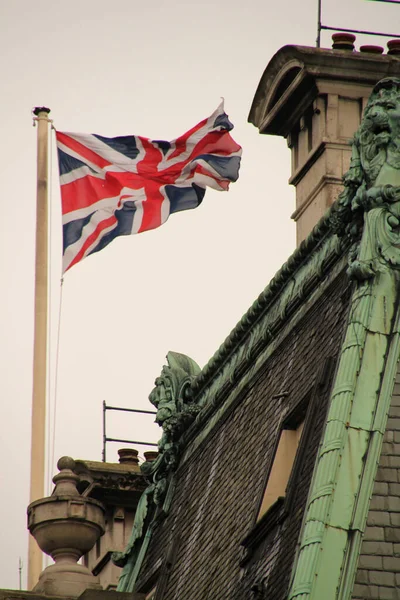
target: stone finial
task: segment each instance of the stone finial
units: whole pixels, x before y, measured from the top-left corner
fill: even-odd
[[[33,591],[39,594],[52,596],[77,597],[87,589],[101,589],[99,581],[84,565],[78,564],[80,557],[91,549],[105,530],[105,510],[103,505],[97,500],[80,495],[77,489],[79,478],[73,471],[76,462],[70,457],[61,457],[57,465],[60,472],[53,478],[55,487],[51,496],[32,502],[28,508],[28,529],[34,537],[42,551],[51,556],[55,562],[43,571]]]
[[[55,487],[52,493],[53,496],[74,496],[78,495],[77,484],[79,482],[79,478],[73,471],[75,466],[75,462],[71,457],[65,456],[58,459],[57,466],[60,472],[52,478]]]

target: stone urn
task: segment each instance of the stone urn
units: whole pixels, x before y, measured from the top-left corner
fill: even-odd
[[[32,502],[28,507],[28,529],[35,539],[42,551],[51,556],[56,563],[47,567],[41,574],[38,582],[34,588],[33,592],[51,595],[78,597],[86,588],[97,589],[102,589],[97,578],[83,565],[78,564],[78,560],[91,549],[105,530],[104,507],[99,501],[80,495],[76,486],[79,478],[73,471],[75,463],[71,457],[61,457],[58,462],[57,466],[60,472],[53,479],[55,487],[51,496]]]

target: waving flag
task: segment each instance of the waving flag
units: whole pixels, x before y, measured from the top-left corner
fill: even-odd
[[[63,272],[87,256],[102,249],[118,236],[132,234],[156,228],[165,223],[171,213],[197,207],[203,199],[206,186],[219,190],[227,190],[230,182],[237,181],[240,162],[241,148],[232,138],[229,133],[233,126],[225,113],[222,103],[214,113],[180,137],[170,142],[154,140],[134,135],[112,138],[108,138],[94,134],[56,133],[60,176],[63,222]]]

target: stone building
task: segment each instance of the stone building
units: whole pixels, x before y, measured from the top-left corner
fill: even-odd
[[[354,36],[335,34],[333,49],[287,46],[278,51],[264,71],[248,117],[262,134],[284,135],[293,156],[290,183],[296,186],[296,221],[299,246],[246,313],[203,370],[185,355],[171,352],[150,396],[163,432],[157,459],[144,462],[127,494],[103,491],[99,463],[60,463],[79,495],[93,498],[109,515],[109,531],[103,538],[104,560],[97,554],[95,540],[84,561],[90,574],[107,564],[104,580],[85,592],[83,597],[128,597],[132,600],[239,600],[263,598],[278,600],[390,599],[400,598],[400,48],[392,41],[386,54],[373,45],[354,50]],[[128,520],[135,514],[132,530],[124,551],[112,544],[123,502]],[[111,551],[114,564],[122,568],[116,593],[112,590]],[[89,492],[90,482],[98,482],[96,496]],[[98,536],[106,528],[99,515]],[[14,593],[2,592],[3,597],[15,597]],[[45,588],[35,590],[45,597]]]
[[[77,597],[88,588],[92,590],[115,590],[119,575],[119,569],[111,560],[112,552],[123,550],[129,540],[139,499],[147,485],[140,470],[137,450],[119,449],[120,463],[74,460],[69,457],[62,457],[58,462],[59,473],[53,478],[55,487],[51,496],[33,502],[28,508],[28,526],[42,550],[56,561],[42,572],[33,591],[44,596],[58,596]],[[156,453],[150,452],[144,455],[150,461],[155,458]],[[76,563],[82,557],[81,565]]]
[[[188,598],[192,600],[266,598],[275,599],[400,598],[400,477],[398,447],[400,424],[399,324],[400,208],[400,88],[400,63],[396,43],[390,44],[388,55],[371,45],[354,52],[353,36],[336,34],[333,49],[285,46],[272,58],[261,79],[250,112],[250,120],[264,134],[284,135],[292,152],[291,183],[296,186],[296,219],[299,247],[264,290],[202,371],[189,358],[171,353],[150,397],[164,430],[159,457],[152,467],[142,466],[150,483],[138,508],[140,528],[134,530],[129,547],[116,561],[124,567],[117,590],[136,593],[138,598],[165,600]]]

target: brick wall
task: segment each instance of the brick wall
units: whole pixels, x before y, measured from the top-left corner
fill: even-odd
[[[367,524],[362,545],[355,585],[353,591],[353,599],[363,599],[396,600],[400,599],[400,369],[398,369],[383,446],[367,520]]]
[[[327,357],[337,357],[348,312],[348,279],[343,273],[326,291],[290,332],[263,366],[247,394],[225,420],[215,427],[199,448],[177,471],[177,484],[170,513],[154,533],[143,567],[138,588],[157,563],[174,548],[175,559],[161,600],[215,600],[257,598],[254,586],[263,585],[267,590],[267,597],[279,600],[285,597],[317,449],[321,437],[330,389],[326,389],[316,397],[316,412],[311,436],[304,454],[290,512],[282,522],[274,525],[256,547],[250,559],[243,563],[244,552],[241,543],[254,527],[258,507],[265,483],[265,477],[275,446],[283,413],[289,412],[312,391],[319,370]],[[284,391],[287,395],[273,399]]]

